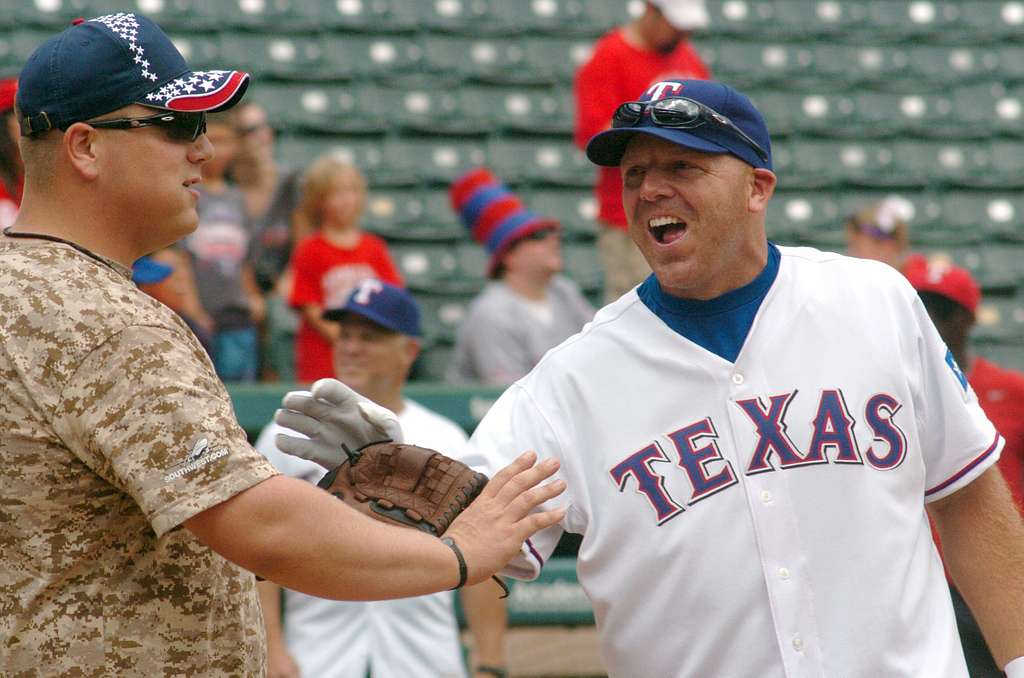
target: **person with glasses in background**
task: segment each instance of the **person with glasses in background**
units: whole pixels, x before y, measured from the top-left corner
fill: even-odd
[[[612,113],[622,101],[655,82],[670,79],[709,79],[712,73],[690,40],[693,33],[707,28],[711,20],[703,0],[651,0],[643,3],[629,3],[642,7],[642,12],[629,22],[610,31],[597,42],[589,59],[577,71],[574,84],[575,110],[575,142],[582,150],[592,136],[608,127]],[[621,200],[621,180],[617,167],[599,167],[595,184],[595,196],[598,207],[598,245],[605,276],[605,302],[613,301],[643,280],[651,272],[648,264],[630,240]]]
[[[547,351],[581,329],[592,318],[594,310],[574,282],[559,274],[563,268],[559,222],[532,212],[486,168],[477,168],[463,175],[452,184],[449,191],[452,205],[475,240],[485,247],[489,255],[486,274],[490,281],[471,303],[457,331],[454,353],[446,373],[446,380],[455,383],[482,383],[492,385],[508,385],[528,373]]]
[[[214,150],[204,131],[206,112],[229,109],[244,95],[249,75],[231,70],[192,71],[163,30],[143,15],[119,13],[78,21],[34,50],[21,72],[16,102],[26,186],[19,215],[0,240],[0,625],[0,675],[265,676],[266,645],[254,573],[292,589],[327,598],[370,600],[426,594],[483,581],[510,559],[532,532],[559,519],[560,513],[527,513],[561,488],[558,482],[536,487],[558,464],[533,465],[531,454],[491,479],[480,496],[448,528],[455,547],[417,530],[395,528],[361,515],[319,488],[281,474],[250,445],[208,357],[182,319],[132,283],[132,262],[185,236],[197,228],[200,170]]]
[[[504,573],[526,579],[537,576],[564,531],[582,534],[576,573],[593,606],[605,667],[611,677],[654,676],[887,676],[965,678],[969,675],[957,631],[949,589],[929,528],[930,513],[942,538],[946,566],[979,622],[997,663],[1012,678],[1024,677],[1024,526],[996,464],[1004,445],[912,287],[892,266],[804,247],[777,246],[766,237],[766,212],[777,183],[766,121],[745,95],[722,83],[697,80],[656,82],[620,106],[610,126],[586,145],[591,162],[621,169],[623,205],[631,237],[654,271],[640,286],[598,311],[583,331],[552,350],[494,403],[475,430],[468,447],[497,467],[524,448],[560,461],[566,519],[533,537]],[[336,384],[335,408],[311,415],[341,422],[352,408]],[[347,445],[360,443],[359,428],[350,427]]]

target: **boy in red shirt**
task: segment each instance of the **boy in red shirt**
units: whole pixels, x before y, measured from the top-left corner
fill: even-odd
[[[310,382],[334,375],[331,347],[339,329],[336,323],[324,321],[321,316],[324,308],[339,307],[356,284],[367,278],[376,278],[399,286],[404,284],[381,238],[362,232],[359,222],[366,200],[366,182],[357,167],[327,155],[312,164],[303,177],[300,211],[316,232],[298,245],[293,253],[290,266],[293,277],[289,303],[300,311],[301,318],[295,344],[296,376],[300,382]]]
[[[597,42],[591,57],[577,72],[574,85],[576,108],[575,142],[582,150],[593,135],[608,128],[617,106],[653,84],[666,79],[710,79],[711,73],[689,41],[690,31],[708,26],[708,16],[703,0],[653,0],[645,3],[644,13],[632,22],[613,29]],[[628,236],[621,196],[621,177],[618,167],[600,167],[595,188],[599,209],[598,218],[601,226],[598,245],[605,271],[605,300],[613,301],[637,284],[650,273],[650,269]]]

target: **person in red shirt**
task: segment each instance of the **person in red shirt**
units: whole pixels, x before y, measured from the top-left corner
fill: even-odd
[[[610,31],[597,42],[590,58],[576,73],[574,88],[576,108],[575,142],[582,150],[594,135],[608,128],[617,106],[657,82],[669,79],[710,79],[711,73],[689,41],[690,31],[707,27],[709,21],[703,0],[652,0],[645,3],[644,13],[631,22]],[[600,167],[595,188],[600,226],[598,245],[605,272],[605,300],[615,300],[650,274],[650,268],[627,234],[626,218],[621,199],[621,177],[618,167]]]
[[[366,181],[356,167],[333,156],[325,156],[312,164],[303,176],[300,209],[303,217],[315,230],[314,234],[301,241],[293,253],[289,267],[292,277],[289,304],[300,311],[301,317],[295,344],[296,378],[303,383],[334,376],[331,347],[337,336],[337,324],[322,319],[323,309],[341,306],[351,290],[364,279],[375,278],[400,286],[404,284],[388,252],[385,241],[361,230],[359,223],[366,200]]]
[[[968,271],[944,261],[923,261],[903,271],[918,292],[936,328],[946,344],[955,364],[967,367],[966,381],[974,391],[984,412],[1004,437],[1006,442],[997,465],[1006,481],[1018,508],[1024,514],[1024,374],[1001,367],[968,351],[969,337],[982,296],[979,286]],[[951,591],[962,643],[972,678],[998,677],[1003,675],[996,664],[969,609],[952,582]]]
[[[17,78],[0,80],[0,229],[12,225],[19,209],[23,186],[23,166],[18,146],[19,128],[14,112],[14,104],[17,87]]]

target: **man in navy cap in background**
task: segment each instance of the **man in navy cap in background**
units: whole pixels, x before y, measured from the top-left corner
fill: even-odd
[[[392,678],[466,675],[451,592],[392,601],[367,602],[330,601],[289,590],[282,591],[273,581],[258,583],[266,621],[271,675],[292,675],[296,666],[299,675],[326,678]],[[340,307],[324,310],[323,319],[337,323],[339,331],[332,347],[335,371],[339,380],[366,398],[396,413],[406,442],[441,451],[470,465],[483,461],[466,457],[466,433],[455,423],[403,395],[402,390],[420,350],[421,328],[419,309],[409,291],[372,278],[359,283]],[[460,596],[473,642],[476,675],[504,673],[505,606],[492,581],[463,589]],[[254,446],[285,474],[316,484],[324,473],[320,465],[282,452],[276,447],[277,434],[289,432],[275,421],[264,428]]]

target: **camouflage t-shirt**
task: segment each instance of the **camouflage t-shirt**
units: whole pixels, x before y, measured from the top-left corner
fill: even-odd
[[[276,474],[276,470],[250,447],[234,416],[229,397],[194,335],[172,311],[136,289],[126,268],[63,243],[0,236],[0,676],[257,676],[265,673],[265,639],[253,575],[215,554],[181,526],[183,521]]]

